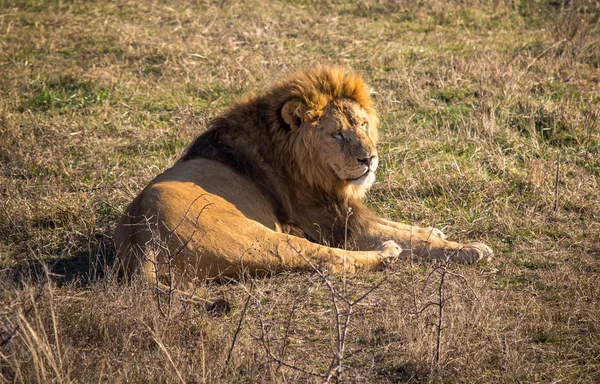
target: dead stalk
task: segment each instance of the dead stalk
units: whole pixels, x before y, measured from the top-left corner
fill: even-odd
[[[410,272],[411,286],[414,310],[418,318],[418,305],[417,301],[416,288],[414,272],[413,246],[413,227],[411,223],[410,230],[410,252],[409,256],[410,262]]]
[[[143,259],[151,263],[154,271],[154,282],[158,309],[163,317],[169,319],[171,315],[174,294],[177,292],[173,262],[178,255],[182,253],[193,239],[197,232],[199,218],[207,207],[211,206],[213,203],[205,204],[199,211],[195,219],[194,229],[187,240],[183,240],[178,237],[176,232],[179,227],[185,220],[195,203],[206,194],[202,194],[195,198],[190,204],[177,225],[169,231],[165,239],[162,238],[159,231],[160,220],[160,216],[143,217],[144,220],[145,230],[151,233],[151,239],[148,244],[148,248],[143,253]],[[163,284],[159,281],[162,274],[161,269],[166,267],[167,285]],[[173,251],[171,245],[174,239],[181,242]],[[167,295],[167,302],[163,304],[163,295]],[[206,231],[197,242],[200,243]]]
[[[281,350],[279,354],[281,360],[285,360],[284,359],[287,349],[289,336],[293,317],[294,317],[295,312],[297,305],[297,301],[294,301],[294,302],[291,308],[286,326],[286,327],[282,344]],[[277,370],[281,369],[281,364],[279,364]]]
[[[349,328],[354,312],[354,307],[365,299],[382,285],[392,274],[386,273],[383,278],[364,293],[354,300],[349,299],[346,290],[345,274],[342,283],[342,293],[337,289],[327,273],[315,264],[305,256],[288,241],[288,244],[295,253],[306,261],[318,275],[329,290],[330,294],[330,299],[333,307],[336,332],[336,349],[327,375],[322,375],[326,378],[326,382],[331,382],[332,378],[340,379],[344,371],[344,362]]]
[[[243,322],[245,318],[250,301],[252,297],[252,293],[255,283],[252,278],[252,283],[242,312],[236,329],[233,336],[231,346],[230,346],[226,361],[226,365],[229,365],[234,348],[239,334],[242,328]]]
[[[147,329],[149,330],[152,335],[153,339],[158,346],[165,355],[173,368],[178,378],[181,383],[186,383],[186,382],[183,378],[179,370],[175,364],[168,350],[164,344],[160,339],[157,334],[153,331],[151,327],[146,324]]]
[[[271,348],[269,335],[262,305],[259,298],[253,295],[247,290],[249,297],[253,297],[257,312],[257,316],[260,326],[260,335],[255,337],[261,344],[268,360],[277,363],[279,367],[283,366],[308,375],[322,378],[326,378],[326,375],[300,367],[286,361],[284,355],[276,356],[273,353]]]
[[[438,287],[438,314],[436,328],[436,341],[435,358],[435,362],[436,366],[440,366],[439,365],[441,354],[441,342],[443,326],[444,316],[444,306],[446,299],[445,300],[444,284],[446,276],[448,270],[449,258],[447,258],[443,264],[438,268],[438,272],[440,276],[440,279]]]
[[[558,197],[559,181],[560,161],[561,157],[559,151],[557,158],[556,174],[555,181],[555,193],[553,211],[554,209],[554,214],[556,215],[558,207]]]
[[[451,262],[454,255],[449,253],[444,260],[439,260],[437,266],[423,279],[424,283],[422,289],[424,292],[431,281],[433,276],[439,276],[435,290],[435,298],[428,301],[412,313],[418,319],[421,314],[427,311],[431,308],[435,310],[435,320],[426,322],[425,327],[432,326],[435,330],[435,347],[432,359],[432,369],[439,367],[443,354],[442,345],[445,317],[446,306],[454,296],[447,293],[447,286],[450,278],[456,278],[465,285],[474,299],[479,303],[479,298],[464,276],[458,273],[452,272],[450,269]],[[413,297],[414,303],[416,303],[416,297]],[[417,296],[414,288],[413,295]]]
[[[346,215],[345,221],[344,236],[344,244],[343,265],[343,293],[345,296],[346,292],[346,269],[347,253],[346,255],[347,250],[347,246],[348,226],[348,222],[350,217],[353,213],[351,207],[349,207],[347,212]]]

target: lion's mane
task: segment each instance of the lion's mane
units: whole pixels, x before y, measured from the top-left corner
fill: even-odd
[[[350,209],[354,215],[361,213],[370,214],[360,203],[360,197],[345,182],[325,176],[311,161],[311,151],[318,151],[321,143],[313,138],[310,130],[292,131],[289,125],[283,120],[281,111],[285,103],[295,99],[304,103],[306,120],[317,121],[326,113],[329,106],[337,100],[349,99],[358,103],[367,113],[373,127],[372,140],[377,141],[377,118],[370,95],[370,90],[358,76],[335,67],[320,67],[314,69],[301,71],[284,79],[266,91],[248,96],[211,121],[208,130],[196,139],[179,161],[185,161],[196,158],[207,158],[226,164],[254,182],[269,201],[280,222],[285,224],[294,235],[304,235],[291,219],[303,203],[317,202],[328,207],[327,221],[315,224],[324,227],[334,243],[341,243],[344,231],[343,224]],[[350,220],[348,224],[350,233],[360,232],[360,228]],[[322,239],[311,239],[318,242]]]

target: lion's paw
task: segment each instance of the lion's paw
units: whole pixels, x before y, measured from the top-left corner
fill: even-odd
[[[491,259],[493,256],[493,252],[491,248],[484,244],[480,243],[474,243],[463,246],[458,252],[457,261],[469,264]]]
[[[377,249],[380,253],[379,254],[384,260],[388,260],[398,258],[404,249],[398,245],[394,240],[390,240],[381,244]]]

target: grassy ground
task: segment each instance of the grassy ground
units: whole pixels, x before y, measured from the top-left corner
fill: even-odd
[[[342,302],[338,319],[328,286],[317,274],[289,274],[225,285],[206,283],[197,293],[210,299],[225,298],[233,306],[230,314],[217,316],[177,299],[167,319],[161,315],[151,290],[140,283],[120,284],[107,266],[113,254],[112,233],[121,211],[154,176],[172,164],[211,118],[244,92],[267,86],[272,79],[301,66],[328,63],[343,64],[361,73],[376,90],[382,120],[381,169],[368,203],[387,218],[442,228],[453,240],[486,242],[496,251],[496,259],[484,265],[465,266],[399,262],[382,272],[349,277],[344,285],[351,303],[384,279],[382,284],[352,309],[342,361],[344,370],[331,378],[345,382],[600,382],[600,5],[593,1],[396,1],[380,0],[319,2],[303,1],[200,1],[196,3],[145,1],[0,1],[0,382],[266,382],[324,381],[340,346],[336,319],[344,320],[349,304]],[[330,284],[343,290],[342,278],[328,277]]]

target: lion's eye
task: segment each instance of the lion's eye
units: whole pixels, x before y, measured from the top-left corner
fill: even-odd
[[[339,132],[337,132],[333,134],[332,137],[338,140],[343,141],[343,137],[341,133]]]

